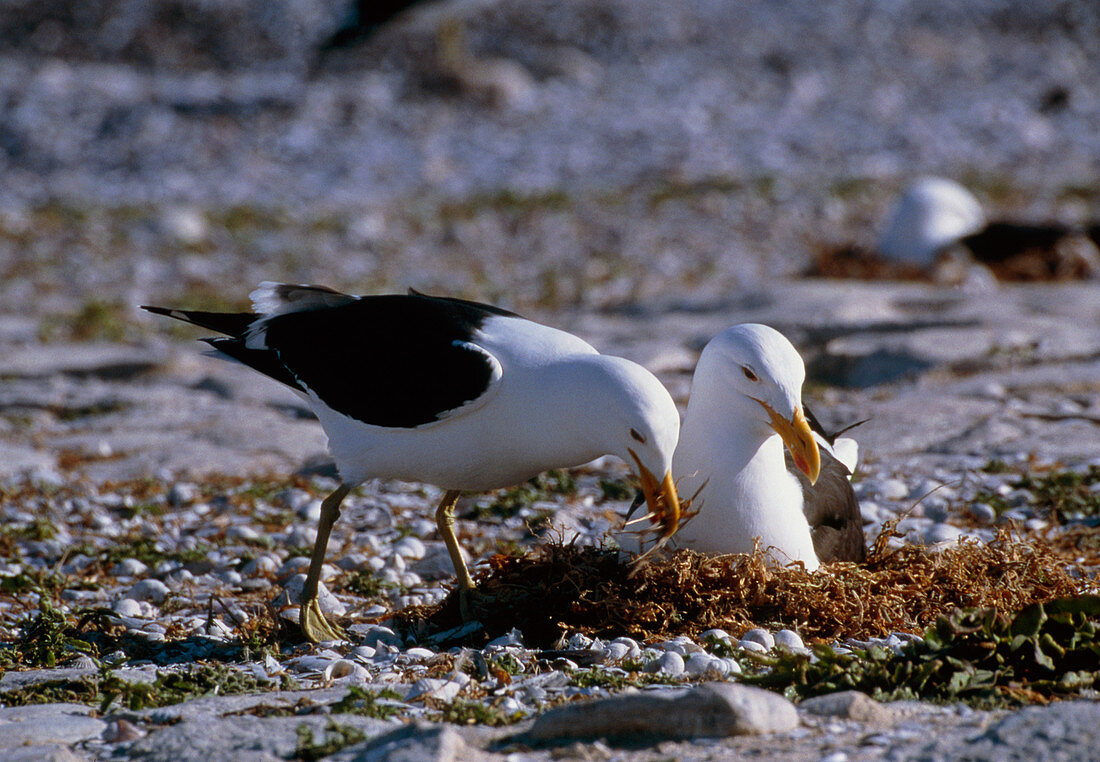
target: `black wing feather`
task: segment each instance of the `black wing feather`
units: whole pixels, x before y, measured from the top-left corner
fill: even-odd
[[[281,382],[302,391],[312,391],[331,408],[365,423],[387,427],[410,428],[429,423],[485,393],[494,368],[485,354],[465,346],[490,316],[516,316],[507,310],[464,300],[412,294],[364,297],[338,305],[285,313],[266,318],[256,315],[225,315],[155,308],[149,310],[229,334],[230,338],[207,339],[208,343],[220,351]],[[250,338],[244,334],[262,318],[262,338]]]
[[[225,313],[174,309],[143,305],[141,308],[151,313],[170,317],[231,336],[236,337],[243,335],[250,325],[256,321],[260,316],[252,312],[234,313]]]

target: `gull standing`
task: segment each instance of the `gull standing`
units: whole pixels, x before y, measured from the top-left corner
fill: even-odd
[[[447,490],[436,512],[437,527],[455,567],[462,611],[468,617],[468,598],[474,586],[454,533],[454,507],[462,491],[487,491],[521,482],[549,469],[579,465],[606,454],[618,455],[636,468],[655,529],[662,540],[675,533],[679,520],[679,505],[670,470],[680,419],[670,395],[652,373],[629,360],[601,354],[580,338],[492,306],[411,292],[406,295],[352,296],[323,287],[264,282],[251,295],[253,313],[217,313],[153,307],[144,308],[227,335],[204,340],[219,351],[290,387],[305,399],[325,430],[342,482],[322,503],[317,538],[301,598],[300,625],[310,641],[339,639],[343,633],[325,620],[317,601],[318,585],[328,539],[343,499],[354,486],[371,477],[428,482]]]

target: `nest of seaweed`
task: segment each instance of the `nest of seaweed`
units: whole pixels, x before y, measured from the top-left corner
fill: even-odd
[[[479,578],[478,591],[488,597],[476,611],[484,629],[468,637],[472,646],[518,627],[530,646],[555,647],[567,633],[581,632],[596,637],[632,636],[645,642],[680,635],[695,636],[712,627],[738,634],[752,627],[793,628],[808,642],[827,642],[885,636],[893,632],[922,632],[938,618],[958,608],[987,607],[1010,613],[1029,605],[1089,592],[1097,584],[1076,573],[1070,561],[1042,537],[1023,538],[1002,529],[991,543],[967,541],[942,549],[913,545],[891,546],[892,527],[887,526],[876,540],[865,563],[832,563],[820,572],[808,572],[799,564],[780,566],[759,550],[750,555],[708,556],[684,549],[636,568],[619,550],[551,543],[523,556],[494,555]],[[454,595],[438,605],[405,608],[394,615],[400,628],[420,639],[461,625]]]

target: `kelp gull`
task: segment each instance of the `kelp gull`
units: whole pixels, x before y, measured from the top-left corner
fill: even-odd
[[[683,524],[674,541],[679,546],[714,553],[752,553],[755,537],[779,561],[800,561],[811,571],[824,562],[866,558],[860,510],[849,480],[850,470],[814,437],[800,398],[806,368],[796,349],[781,333],[763,325],[742,323],[722,332],[704,347],[694,374],[692,389],[673,462],[673,474],[681,495],[691,499],[691,510],[699,512]],[[794,463],[785,461],[784,444]]]
[[[513,485],[552,468],[576,466],[606,454],[618,455],[636,468],[657,534],[664,540],[677,530],[680,508],[670,472],[680,416],[668,392],[648,370],[626,359],[601,354],[580,338],[492,306],[411,292],[407,295],[352,296],[323,287],[264,282],[251,295],[254,313],[218,313],[151,307],[145,309],[228,335],[205,340],[215,349],[291,387],[305,399],[325,430],[342,482],[323,502],[317,537],[301,599],[300,624],[312,642],[340,638],[341,632],[326,621],[317,603],[318,583],[331,528],[339,516],[340,502],[356,484],[373,477],[428,482],[447,490],[435,516],[455,568],[463,614],[473,584],[454,533],[454,507],[462,491],[480,492]]]

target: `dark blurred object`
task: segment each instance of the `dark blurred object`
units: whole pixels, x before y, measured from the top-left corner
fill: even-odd
[[[820,246],[814,254],[812,262],[805,275],[812,277],[865,280],[928,280],[929,276],[920,266],[888,260],[876,251],[855,244],[842,246]]]
[[[992,222],[980,231],[961,238],[956,244],[945,246],[936,256],[930,268],[892,260],[874,250],[856,245],[820,246],[804,275],[815,277],[866,280],[893,280],[932,281],[952,285],[965,278],[965,268],[986,268],[997,280],[1005,282],[1034,282],[1080,280],[1100,277],[1100,224],[1091,224],[1084,232],[1058,223],[1040,224],[1021,224],[1009,222]]]
[[[1051,113],[1061,111],[1069,106],[1070,98],[1070,91],[1065,87],[1061,85],[1050,87],[1043,95],[1040,102],[1039,109],[1040,113]]]
[[[1000,281],[1035,281],[1084,279],[1100,276],[1100,255],[1094,242],[1081,232],[1057,223],[1031,225],[1006,222],[991,222],[985,229],[960,239],[960,245],[969,250],[975,261],[990,268]]]
[[[126,64],[160,68],[211,68],[225,70],[259,65],[268,68],[299,68],[306,65],[324,41],[330,38],[352,11],[353,0],[138,0],[0,0],[0,47],[6,54]]]
[[[350,5],[349,11],[342,24],[329,39],[322,44],[321,52],[352,46],[364,40],[380,26],[409,8],[425,0],[357,0]]]

